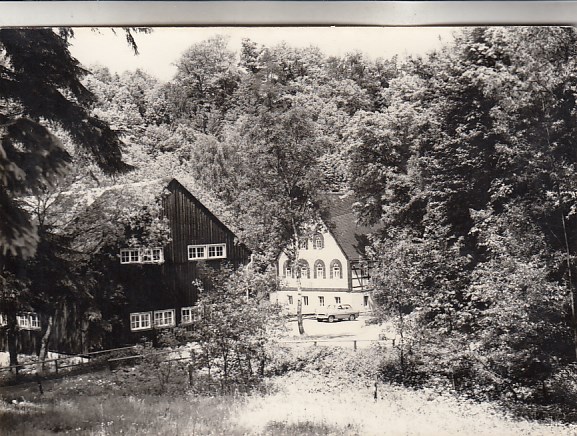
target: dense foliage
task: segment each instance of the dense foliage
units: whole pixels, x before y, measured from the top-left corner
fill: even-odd
[[[465,30],[456,40],[455,45],[431,56],[407,62],[386,92],[387,108],[379,113],[359,113],[348,131],[350,184],[359,197],[358,212],[368,222],[382,221],[386,226],[373,247],[375,256],[380,261],[376,296],[384,312],[394,317],[411,338],[399,343],[401,379],[420,378],[438,374],[446,376],[456,389],[465,389],[475,394],[545,402],[552,401],[548,387],[568,363],[575,361],[575,256],[577,252],[576,180],[577,176],[575,66],[577,59],[575,30],[567,28],[486,28]]]
[[[29,308],[31,304],[45,308],[64,298],[81,299],[82,294],[89,294],[89,284],[81,285],[82,269],[70,256],[69,236],[46,225],[44,220],[46,204],[39,200],[33,210],[25,203],[32,196],[41,197],[58,186],[69,171],[74,157],[81,161],[91,161],[103,174],[119,174],[131,168],[122,160],[121,151],[123,146],[119,133],[110,127],[108,123],[89,112],[96,96],[83,85],[82,78],[88,73],[68,51],[68,39],[74,33],[69,29],[0,29],[0,210],[2,218],[0,222],[0,309],[7,318],[2,330],[7,330],[11,364],[16,364],[15,334],[17,330],[16,313]],[[131,32],[127,30],[128,41],[134,43]]]
[[[136,169],[127,175],[106,176],[108,163],[74,154],[75,174],[88,175],[76,184],[79,189],[169,176],[184,179],[207,206],[218,205],[219,215],[254,252],[259,254],[259,266],[265,268],[288,245],[312,215],[319,213],[314,196],[322,190],[352,191],[358,200],[355,210],[361,222],[382,224],[380,233],[373,235],[371,253],[378,265],[374,277],[379,314],[398,325],[397,361],[382,370],[389,376],[410,384],[442,379],[453,388],[478,396],[548,403],[577,397],[573,374],[577,345],[576,303],[577,257],[577,131],[576,30],[569,28],[549,27],[470,28],[460,31],[452,44],[423,58],[369,60],[359,52],[329,58],[316,48],[295,49],[285,44],[267,48],[245,39],[239,54],[230,50],[225,38],[218,36],[190,46],[177,64],[177,75],[166,84],[141,71],[114,74],[98,66],[79,83],[80,67],[68,58],[68,75],[46,75],[49,85],[71,90],[72,117],[59,124],[65,149],[74,150],[80,133],[69,131],[79,112],[122,133],[126,149],[123,158]],[[45,160],[49,167],[38,167],[27,177],[43,188],[70,156],[49,144],[43,152],[58,151],[60,158]],[[10,42],[21,33],[2,33],[2,80],[13,76],[23,83],[25,76],[10,59]],[[16,94],[7,101],[27,117],[42,117],[58,123],[56,117],[29,111]],[[4,148],[18,140],[17,131],[3,128]],[[11,198],[0,198],[1,207],[23,191],[13,184]],[[98,136],[77,146],[96,150]],[[216,287],[223,292],[239,289],[229,281]],[[27,128],[26,119],[21,117],[6,125]],[[208,334],[212,327],[206,329],[206,350],[217,351]],[[13,289],[28,288],[5,274]],[[15,151],[37,152],[24,141]],[[81,106],[85,89],[96,97]],[[219,298],[225,294],[206,294],[203,298]],[[56,256],[60,251],[38,251]],[[4,240],[11,234],[2,230]]]

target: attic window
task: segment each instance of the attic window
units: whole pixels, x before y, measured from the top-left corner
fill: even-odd
[[[133,248],[131,249],[120,249],[120,260],[121,264],[146,263],[164,263],[163,248]]]
[[[188,248],[188,259],[191,260],[202,259],[206,259],[207,255],[206,254],[206,246],[204,245],[189,245]]]
[[[320,234],[316,234],[313,239],[313,247],[316,249],[323,249],[324,247],[324,239],[322,235]]]
[[[191,245],[188,246],[188,260],[213,259],[226,258],[226,246],[225,242],[220,244]]]
[[[210,244],[212,245],[208,245],[208,258],[226,258],[226,244]]]

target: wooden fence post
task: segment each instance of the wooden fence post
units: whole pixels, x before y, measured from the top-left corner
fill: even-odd
[[[193,376],[193,369],[192,364],[189,364],[188,366],[189,384],[190,387],[193,387],[194,383]]]
[[[58,374],[58,359],[56,359],[55,362],[55,373]]]
[[[40,395],[43,395],[43,389],[40,376],[37,372],[36,374],[36,380],[38,387]]]
[[[355,340],[353,341],[354,345],[354,351],[357,351],[357,340]]]

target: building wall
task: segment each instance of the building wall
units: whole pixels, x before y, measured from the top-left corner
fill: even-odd
[[[250,261],[250,251],[242,245],[238,244],[235,235],[177,181],[172,181],[168,186],[169,193],[163,199],[164,212],[169,222],[172,240],[164,249],[164,262],[160,264],[121,264],[119,258],[103,273],[103,280],[122,284],[125,298],[125,305],[119,309],[115,301],[113,314],[107,312],[107,316],[112,322],[112,331],[101,338],[102,331],[91,331],[91,325],[86,318],[86,308],[72,302],[66,303],[57,308],[49,346],[51,350],[68,353],[79,353],[91,351],[93,347],[109,348],[138,342],[143,338],[151,339],[165,329],[130,331],[130,313],[174,309],[176,325],[181,324],[181,308],[193,306],[198,298],[198,289],[195,282],[201,279],[200,263],[209,268],[220,268],[224,262],[235,267]],[[209,244],[226,243],[226,259],[204,260],[188,260],[188,245]],[[17,346],[19,351],[28,354],[37,353],[40,347],[40,341],[46,325],[46,315],[40,314],[42,321],[42,330],[21,330],[18,335]],[[0,348],[6,349],[6,335],[0,335]]]
[[[320,305],[334,304],[338,301],[343,304],[349,304],[354,308],[362,312],[371,310],[372,303],[370,297],[370,292],[351,292],[350,285],[350,265],[346,257],[331,233],[325,231],[320,233],[323,239],[323,248],[319,249],[314,247],[314,238],[307,241],[307,248],[299,249],[299,259],[306,262],[309,270],[307,275],[301,273],[301,293],[303,314],[313,314]],[[272,293],[270,297],[271,302],[281,305],[287,314],[296,314],[298,297],[297,287],[297,278],[286,274],[286,265],[289,257],[284,252],[279,256],[277,267],[281,288],[279,292]],[[333,260],[338,260],[341,266],[342,277],[331,277],[330,270]],[[326,268],[324,278],[315,273],[315,263],[320,260]]]
[[[164,264],[119,264],[119,280],[123,283],[128,303],[123,314],[124,326],[120,335],[123,343],[132,343],[155,334],[152,330],[130,331],[130,313],[150,312],[171,309],[175,309],[175,322],[177,326],[181,323],[181,308],[193,306],[197,302],[199,293],[196,282],[202,279],[200,264],[209,268],[219,268],[224,262],[235,267],[249,262],[251,252],[245,247],[237,243],[236,236],[193,196],[177,182],[172,182],[168,188],[170,192],[163,200],[164,211],[169,221],[172,241],[164,249]],[[226,243],[226,258],[210,260],[188,260],[188,245]]]
[[[372,300],[370,292],[340,292],[330,291],[304,290],[301,292],[302,304],[302,313],[306,315],[309,314],[314,314],[321,304],[320,296],[322,297],[324,306],[331,304],[349,304],[356,310],[360,312],[367,312],[372,310]],[[285,314],[295,315],[297,311],[298,292],[293,289],[285,289],[271,294],[270,299],[272,303],[280,304]],[[341,299],[337,302],[336,298]]]
[[[301,276],[301,289],[306,290],[318,289],[321,290],[331,290],[345,292],[349,290],[349,267],[347,259],[334,238],[329,232],[321,232],[324,244],[322,249],[313,248],[313,240],[308,239],[308,248],[301,248],[299,251],[299,258],[307,263],[309,270],[308,277]],[[285,265],[288,260],[288,256],[284,252],[279,256],[278,265],[279,278],[281,281],[281,287],[289,289],[292,288],[297,289],[297,281],[296,277],[285,276]],[[342,277],[331,278],[330,268],[332,260],[339,260],[342,271]],[[315,277],[315,262],[318,260],[322,261],[325,268],[325,277]]]

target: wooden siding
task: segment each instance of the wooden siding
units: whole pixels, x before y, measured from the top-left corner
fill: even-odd
[[[145,264],[141,265],[119,265],[120,280],[123,284],[128,302],[123,315],[124,326],[118,336],[123,344],[136,342],[143,337],[151,338],[157,333],[148,329],[131,333],[129,322],[130,313],[170,309],[175,309],[176,323],[180,323],[180,308],[194,305],[198,299],[198,289],[195,283],[202,278],[199,272],[200,262],[211,268],[218,268],[225,262],[237,267],[248,262],[250,258],[250,252],[245,246],[238,244],[235,235],[213,214],[177,181],[173,180],[168,186],[169,194],[163,198],[163,210],[169,222],[172,240],[164,249],[164,264],[160,265]],[[188,245],[215,244],[226,243],[226,259],[202,260],[188,261]]]
[[[120,264],[120,260],[106,272],[106,277],[122,284],[127,303],[117,311],[118,318],[112,322],[112,330],[103,337],[102,347],[106,348],[135,343],[143,338],[154,339],[160,330],[146,330],[130,332],[130,313],[169,309],[175,309],[176,322],[180,324],[181,308],[194,305],[198,298],[198,290],[194,283],[202,278],[199,272],[199,263],[204,263],[207,267],[218,268],[225,262],[236,267],[249,262],[250,252],[243,244],[238,244],[235,235],[211,212],[176,180],[172,180],[167,186],[168,192],[163,199],[163,210],[169,222],[172,241],[164,248],[164,264]],[[84,315],[84,309],[70,303],[58,308],[49,345],[50,350],[68,353],[79,353],[86,352],[99,345],[96,339],[102,332],[90,332],[90,326]],[[188,245],[226,243],[226,259],[188,261]],[[40,314],[42,331],[33,331],[23,330],[19,332],[17,344],[20,352],[31,354],[39,351],[41,338],[46,326],[46,317]],[[0,335],[0,346],[7,350],[5,335]]]

